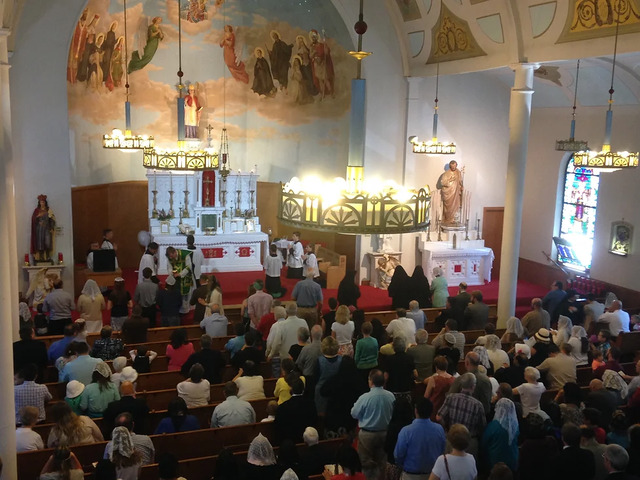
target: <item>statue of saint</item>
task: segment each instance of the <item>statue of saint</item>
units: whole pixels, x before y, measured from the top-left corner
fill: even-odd
[[[440,223],[444,226],[459,225],[458,217],[463,193],[463,187],[462,172],[458,170],[456,161],[452,160],[449,164],[449,169],[444,172],[439,178],[437,182],[436,188],[440,190],[443,207],[442,222]]]
[[[197,131],[201,113],[203,107],[200,104],[198,98],[195,93],[195,86],[191,83],[188,88],[188,93],[185,97],[184,101],[185,117],[185,137],[194,139],[198,137],[198,131]]]
[[[32,215],[31,224],[31,251],[36,261],[51,261],[51,256],[54,245],[54,233],[56,222],[53,211],[49,208],[46,195],[38,195],[38,204]]]

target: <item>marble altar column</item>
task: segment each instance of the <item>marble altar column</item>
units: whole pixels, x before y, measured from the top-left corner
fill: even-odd
[[[3,463],[2,479],[17,479],[17,472],[15,428],[15,414],[13,388],[13,369],[12,342],[17,330],[18,308],[18,279],[19,281],[16,229],[14,174],[11,140],[11,117],[7,41],[10,30],[0,28],[0,180],[0,217],[0,258],[6,259],[0,265],[0,274],[4,280],[0,284],[0,327],[6,334],[0,336],[0,406],[0,453]]]
[[[523,204],[523,199],[529,131],[530,127],[531,104],[533,91],[533,74],[538,64],[520,63],[511,66],[515,73],[514,86],[511,91],[509,118],[509,126],[510,130],[506,188],[499,283],[497,328],[505,328],[507,319],[515,313],[517,279]]]

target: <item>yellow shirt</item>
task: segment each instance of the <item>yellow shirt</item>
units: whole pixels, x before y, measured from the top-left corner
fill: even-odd
[[[289,386],[284,377],[280,377],[277,381],[274,390],[274,396],[278,398],[278,406],[291,398],[290,386]],[[306,382],[304,376],[300,376],[300,378],[306,386]]]

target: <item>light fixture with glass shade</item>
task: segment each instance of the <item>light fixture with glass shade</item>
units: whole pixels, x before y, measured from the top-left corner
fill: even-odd
[[[456,153],[456,145],[452,142],[442,142],[438,141],[437,129],[438,127],[438,107],[439,77],[439,63],[436,64],[436,91],[433,120],[432,140],[425,142],[421,141],[415,136],[409,137],[409,141],[412,145],[413,153],[426,154],[448,155]]]
[[[349,153],[346,177],[328,181],[315,177],[300,178],[294,177],[282,187],[279,204],[278,219],[284,224],[292,227],[348,234],[390,234],[414,232],[426,229],[429,223],[430,192],[428,186],[418,189],[408,188],[389,181],[384,182],[364,177],[365,120],[366,79],[361,78],[361,61],[370,54],[362,50],[362,37],[368,28],[363,19],[363,0],[360,0],[359,18],[354,27],[358,37],[358,52],[349,52],[357,61],[357,74],[351,83],[351,108],[349,142]]]
[[[131,127],[131,108],[129,100],[129,87],[130,89],[128,69],[126,65],[128,58],[127,27],[127,1],[124,0],[124,24],[125,74],[125,131],[114,128],[110,134],[103,135],[102,146],[107,149],[117,149],[127,151],[131,151],[143,149],[153,148],[154,144],[154,140],[153,136],[147,135],[133,135]]]
[[[185,100],[184,93],[188,90],[188,86],[183,83],[184,74],[182,70],[182,38],[180,2],[176,2],[178,10],[178,52],[179,68],[177,73],[178,81],[176,87],[178,91],[177,104],[177,115],[178,135],[177,148],[147,148],[143,150],[143,167],[164,170],[185,171],[212,170],[218,168],[218,155],[213,148],[208,147],[203,149],[199,149],[199,141],[191,139],[186,139],[185,130]]]
[[[572,117],[570,131],[570,138],[566,140],[557,140],[555,149],[558,151],[568,151],[572,152],[588,150],[588,142],[580,140],[575,140],[576,114],[576,110],[580,62],[578,58],[577,62],[574,91],[574,97],[572,109]]]
[[[596,169],[603,171],[613,171],[623,168],[630,168],[638,166],[638,152],[630,152],[626,151],[618,152],[611,151],[611,140],[613,113],[612,109],[613,101],[615,72],[619,29],[620,23],[620,1],[618,1],[616,11],[617,14],[616,23],[613,60],[612,65],[611,83],[609,91],[608,109],[606,114],[605,135],[603,146],[601,152],[589,151],[580,151],[574,154],[573,160],[576,167],[584,167]]]

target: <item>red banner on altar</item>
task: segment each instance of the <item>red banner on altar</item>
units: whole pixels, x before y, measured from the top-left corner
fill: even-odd
[[[250,257],[253,253],[254,251],[252,247],[244,246],[246,247],[240,247],[236,250],[236,254],[240,257]]]
[[[201,249],[204,257],[207,258],[223,258],[225,255],[225,249],[223,248],[217,247],[219,248],[203,248]]]

